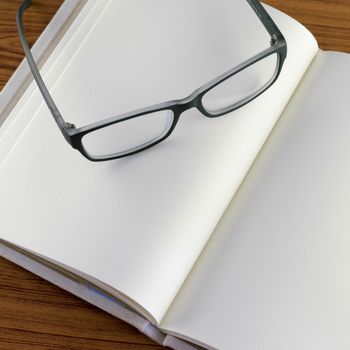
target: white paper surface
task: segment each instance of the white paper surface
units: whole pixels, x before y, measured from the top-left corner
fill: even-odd
[[[350,55],[334,53],[320,53],[311,70],[291,102],[241,187],[216,232],[211,239],[162,324],[162,328],[196,339],[217,349],[263,350],[327,350],[331,349],[346,350],[350,348],[350,215],[350,164],[350,106],[348,101]]]
[[[247,106],[225,117],[211,120],[192,110],[183,115],[172,138],[151,150],[123,160],[96,164],[86,160],[65,142],[37,91],[33,87],[13,113],[17,128],[8,125],[1,141],[2,148],[18,133],[18,120],[23,120],[22,131],[13,148],[3,155],[0,171],[0,237],[89,275],[111,286],[141,305],[140,310],[153,315],[155,322],[159,322],[182,284],[295,88],[313,58],[317,48],[315,41],[301,26],[281,13],[270,10],[288,41],[289,55],[280,79],[267,93]],[[53,54],[49,65],[43,69],[45,79],[65,119],[79,126],[143,106],[185,96],[202,84],[268,46],[269,38],[247,3],[226,0],[216,1],[133,1],[129,0],[109,1],[90,2],[90,14],[76,32]]]

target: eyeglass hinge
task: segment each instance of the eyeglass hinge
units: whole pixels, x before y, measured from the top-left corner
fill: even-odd
[[[277,44],[278,42],[278,40],[276,36],[274,34],[272,38],[271,39],[271,43],[270,41],[271,46],[273,46]]]
[[[65,127],[71,129],[71,128],[75,128],[75,125],[71,123],[67,122],[65,123]]]

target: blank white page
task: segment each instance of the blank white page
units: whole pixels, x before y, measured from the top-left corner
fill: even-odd
[[[1,238],[40,254],[92,277],[114,288],[140,305],[141,312],[153,314],[154,322],[160,321],[211,234],[255,157],[317,51],[317,45],[311,34],[289,17],[269,8],[288,41],[289,55],[280,79],[266,94],[244,108],[225,117],[211,120],[192,110],[183,115],[172,138],[157,147],[124,160],[96,164],[88,161],[66,143],[33,84],[11,117],[16,128],[8,125],[2,140],[2,147],[20,129],[17,141],[2,159],[0,175],[0,204]],[[143,106],[186,96],[199,86],[268,46],[270,41],[266,32],[246,1],[152,0],[133,1],[129,0],[105,1],[88,2],[90,11],[78,29],[63,40],[65,44],[55,51],[43,70],[44,76],[65,119],[79,126]],[[22,129],[17,126],[23,120]]]
[[[331,349],[346,350],[350,349],[350,183],[350,105],[348,95],[350,88],[350,54],[320,53],[310,71],[272,133],[268,141],[241,187],[162,324],[168,330],[199,340],[213,348],[224,350],[238,349],[243,350],[327,350]]]

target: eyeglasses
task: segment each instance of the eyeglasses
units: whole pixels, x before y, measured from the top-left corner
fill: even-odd
[[[31,0],[24,0],[17,13],[17,24],[19,36],[24,52],[34,78],[51,113],[67,142],[89,160],[94,161],[106,161],[126,157],[153,147],[168,138],[175,128],[182,113],[192,108],[196,108],[207,117],[212,118],[220,117],[245,105],[259,96],[275,83],[280,74],[282,67],[287,55],[287,45],[284,37],[272,19],[258,0],[247,0],[271,37],[270,47],[214,79],[196,90],[190,95],[183,99],[163,103],[151,106],[97,122],[78,128],[64,120],[49,92],[41,76],[31,53],[23,28],[23,14],[31,5]],[[242,88],[242,83],[257,72],[259,77],[255,83],[247,89]],[[264,72],[262,78],[260,72]]]

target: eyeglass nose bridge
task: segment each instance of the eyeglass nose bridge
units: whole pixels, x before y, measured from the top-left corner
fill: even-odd
[[[181,114],[193,108],[197,108],[200,112],[201,110],[201,100],[202,96],[196,92],[183,99],[178,101],[176,107],[178,113]]]

